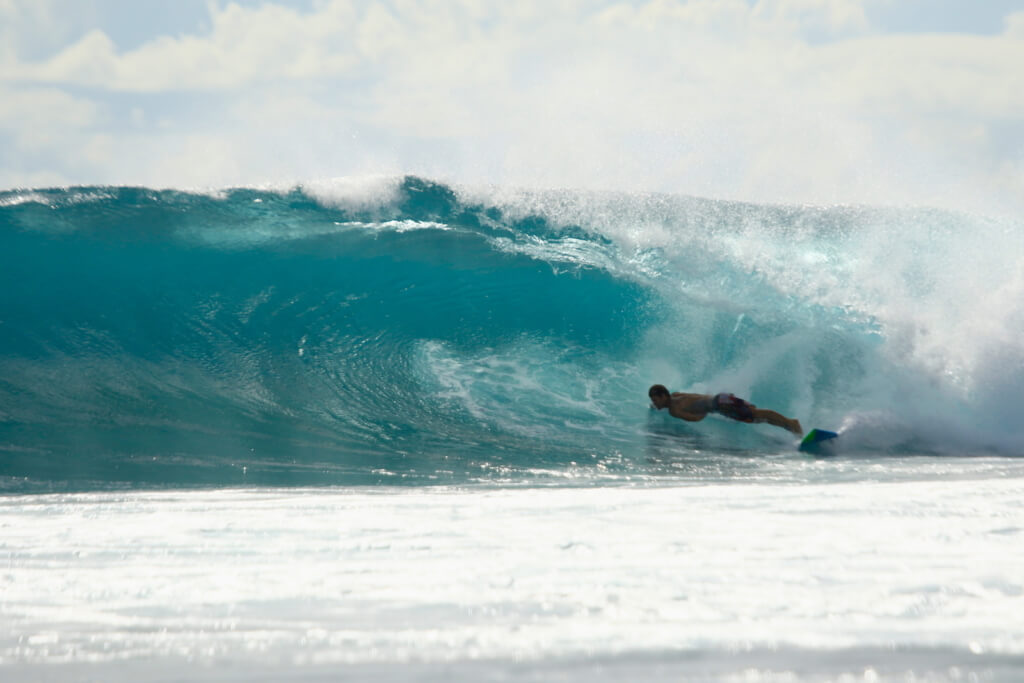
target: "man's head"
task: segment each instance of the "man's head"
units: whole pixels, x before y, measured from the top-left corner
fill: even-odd
[[[666,407],[670,404],[671,398],[670,393],[666,387],[660,384],[656,384],[650,387],[648,394],[653,405],[659,410]]]

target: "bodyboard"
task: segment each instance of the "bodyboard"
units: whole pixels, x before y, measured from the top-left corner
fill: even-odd
[[[798,448],[799,451],[815,455],[834,455],[836,442],[834,441],[839,435],[838,433],[821,429],[813,429],[805,435]]]

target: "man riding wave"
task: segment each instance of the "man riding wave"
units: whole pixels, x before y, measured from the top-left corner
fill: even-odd
[[[649,397],[654,407],[659,410],[667,407],[672,416],[688,421],[696,422],[703,420],[709,413],[716,413],[737,421],[749,423],[765,423],[784,428],[799,437],[804,433],[798,420],[788,418],[772,410],[760,409],[754,405],[730,393],[722,393],[713,395],[676,392],[672,393],[663,385],[655,384],[649,390]]]

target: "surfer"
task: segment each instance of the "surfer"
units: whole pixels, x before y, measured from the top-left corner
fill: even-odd
[[[766,423],[786,429],[796,435],[802,437],[803,431],[798,419],[790,419],[772,410],[759,409],[754,405],[729,393],[722,393],[715,395],[698,394],[675,392],[671,394],[665,386],[656,383],[649,390],[649,397],[654,407],[659,410],[667,407],[672,416],[688,421],[701,421],[710,413],[716,413],[737,421],[749,423]]]

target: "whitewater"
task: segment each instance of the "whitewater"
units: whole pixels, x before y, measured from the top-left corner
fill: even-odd
[[[1024,247],[1019,218],[910,207],[764,205],[675,195],[463,186],[411,176],[337,179],[283,188],[237,188],[203,192],[132,187],[78,187],[0,191],[0,675],[5,680],[734,680],[738,681],[1019,680],[1024,677],[1024,427],[1017,413],[1024,396]],[[675,391],[730,392],[840,436],[830,457],[807,457],[785,430],[712,417],[691,425],[650,409],[646,389],[657,382]]]

